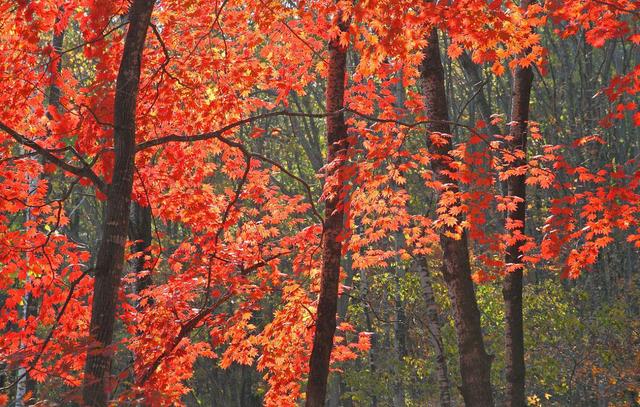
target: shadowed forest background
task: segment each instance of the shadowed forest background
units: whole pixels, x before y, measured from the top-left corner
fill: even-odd
[[[351,0],[117,0],[0,0],[0,405],[161,406],[443,406],[640,406],[640,109],[640,5],[635,0],[451,0],[447,1]]]

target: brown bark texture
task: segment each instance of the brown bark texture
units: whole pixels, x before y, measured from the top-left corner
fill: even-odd
[[[321,283],[313,347],[309,367],[310,367],[306,394],[306,407],[322,407],[325,403],[330,358],[336,326],[336,318],[340,267],[342,244],[338,237],[344,229],[344,212],[341,203],[343,193],[341,175],[341,160],[345,157],[347,150],[347,130],[343,111],[347,49],[341,46],[337,38],[329,42],[328,74],[326,96],[326,109],[328,113],[337,112],[328,116],[326,120],[328,153],[326,158],[330,168],[327,175],[338,178],[338,187],[325,202],[325,217],[322,238],[322,250]],[[346,30],[346,23],[339,22],[341,31]]]
[[[459,354],[459,362],[462,381],[461,390],[466,407],[488,407],[494,405],[490,376],[491,358],[486,352],[483,339],[479,312],[471,274],[467,237],[464,231],[456,238],[445,230],[440,234],[440,242],[443,253],[443,274],[454,310]],[[431,133],[435,132],[447,135],[451,135],[445,89],[444,76],[439,47],[437,30],[433,29],[430,33],[421,68],[421,86],[425,102],[426,116],[431,122],[427,130]],[[435,178],[442,186],[441,195],[447,192],[458,193],[458,183],[446,173],[452,170],[449,165],[452,159],[449,154],[452,148],[451,139],[447,136],[448,143],[430,144],[430,151],[433,155],[432,168]]]
[[[515,266],[514,270],[506,274],[503,283],[503,296],[505,305],[505,364],[507,388],[506,393],[506,407],[526,407],[525,388],[524,335],[523,330],[523,268],[522,255],[520,248],[524,242],[520,240],[506,249],[505,263],[511,267]],[[511,122],[510,134],[511,138],[508,144],[509,150],[526,152],[530,97],[533,79],[532,66],[526,67],[517,66],[513,71]],[[522,199],[517,204],[516,210],[507,214],[507,222],[518,224],[518,229],[524,233],[526,213],[526,175],[518,175],[507,178],[507,195]],[[512,164],[513,168],[526,165],[526,157],[517,159]],[[521,6],[526,8],[529,2],[525,0]]]
[[[116,82],[116,91],[114,105],[114,147],[115,161],[112,182],[108,189],[105,219],[102,228],[102,240],[99,247],[95,268],[94,291],[90,327],[90,336],[95,345],[90,346],[87,355],[83,388],[83,404],[89,406],[107,406],[111,386],[109,382],[112,358],[110,347],[112,342],[119,288],[125,260],[125,245],[127,237],[134,170],[136,117],[136,105],[139,86],[142,56],[151,15],[155,0],[134,0],[131,4],[129,12],[129,24]]]
[[[135,289],[138,294],[151,285],[153,276],[149,273],[142,277],[138,276],[145,270],[146,258],[150,253],[149,249],[152,243],[152,214],[150,205],[144,206],[136,202],[131,203],[130,224],[129,226],[131,239],[134,243],[132,250],[133,253],[140,253],[139,257],[136,258],[133,265],[138,278]]]

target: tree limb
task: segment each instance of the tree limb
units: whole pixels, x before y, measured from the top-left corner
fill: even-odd
[[[56,156],[49,150],[43,147],[34,141],[19,133],[2,122],[0,122],[0,129],[9,135],[20,144],[33,150],[40,155],[46,160],[64,170],[81,178],[86,178],[92,181],[95,186],[103,193],[107,193],[107,185],[96,173],[92,171],[85,161],[81,159],[83,166],[81,167],[77,167],[68,163],[62,159]]]

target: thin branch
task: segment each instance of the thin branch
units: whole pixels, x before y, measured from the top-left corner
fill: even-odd
[[[487,81],[488,80],[484,80],[478,84],[478,88],[465,103],[460,110],[459,114],[456,118],[456,122],[459,122],[466,109],[471,102],[479,95]]]
[[[341,110],[331,113],[321,113],[317,114],[311,113],[292,112],[287,110],[281,110],[248,117],[228,124],[217,130],[210,132],[202,133],[194,135],[184,136],[173,134],[165,136],[155,139],[140,143],[136,147],[136,152],[171,142],[187,142],[202,141],[212,139],[217,139],[232,147],[239,148],[245,148],[243,144],[231,140],[221,135],[226,132],[240,126],[254,122],[258,120],[273,117],[285,116],[298,117],[325,118],[329,116],[340,114],[343,110]]]
[[[161,36],[160,31],[154,23],[150,23],[152,30],[162,49],[164,55],[164,59],[161,64],[160,69],[168,76],[182,86],[189,89],[193,90],[194,88],[185,84],[178,78],[167,70],[167,67],[170,61],[171,57],[167,47],[164,41]]]
[[[614,9],[624,13],[628,13],[636,15],[640,15],[640,11],[633,9],[629,9],[614,3],[608,1],[600,0],[594,0],[594,2],[604,5],[608,6]]]
[[[153,360],[136,383],[138,386],[142,386],[155,372],[164,359],[172,353],[182,340],[192,332],[203,319],[232,297],[232,293],[228,292],[214,303],[202,309],[190,319],[180,326],[180,330],[176,336],[160,355]],[[269,262],[290,252],[284,252],[272,256],[256,263],[248,267],[241,267],[239,271],[242,276],[245,276],[261,267],[265,266]]]
[[[90,268],[82,273],[78,278],[72,281],[66,299],[57,314],[53,325],[49,331],[42,344],[39,351],[34,359],[21,375],[8,385],[4,387],[0,388],[0,391],[5,391],[13,387],[21,380],[32,370],[33,370],[43,355],[46,348],[50,342],[53,336],[53,334],[59,323],[72,297],[76,287],[87,274],[94,269]]]
[[[9,135],[20,144],[33,150],[43,157],[46,160],[54,164],[63,170],[71,173],[79,177],[90,179],[101,192],[106,193],[107,189],[107,186],[103,180],[95,173],[91,169],[84,160],[81,160],[83,164],[83,167],[77,167],[70,164],[54,155],[51,151],[43,147],[34,141],[22,135],[2,122],[0,122],[0,129]]]
[[[183,324],[182,324],[178,333],[168,346],[164,350],[164,351],[149,364],[148,367],[137,381],[137,386],[142,386],[155,372],[163,360],[173,352],[173,351],[186,336],[190,334],[195,327],[207,316],[217,308],[231,298],[232,294],[228,293],[221,297],[213,304],[201,310],[193,317]]]
[[[310,50],[314,56],[319,57],[317,58],[326,63],[328,61],[323,57],[321,53],[314,48],[310,43],[303,38],[283,19],[281,22],[290,32]],[[263,6],[267,8],[272,14],[272,15],[276,16],[276,14],[271,6],[263,1],[265,0],[260,0]]]
[[[333,115],[339,114],[344,110],[328,113],[322,113],[318,114],[308,113],[293,112],[286,110],[282,110],[249,117],[236,121],[224,126],[216,131],[186,136],[172,134],[155,139],[140,143],[136,147],[136,151],[141,151],[155,146],[159,146],[171,142],[192,142],[216,139],[229,146],[240,150],[246,159],[254,158],[275,166],[281,171],[298,182],[303,186],[315,217],[322,223],[324,222],[322,217],[316,207],[314,202],[310,185],[301,178],[290,172],[280,164],[273,160],[256,153],[251,152],[243,143],[232,140],[222,135],[226,132],[238,127],[261,119],[281,116],[323,118]]]
[[[208,305],[211,285],[212,265],[212,258],[217,258],[218,243],[224,229],[230,213],[233,206],[239,201],[242,190],[248,178],[251,165],[251,156],[245,154],[245,169],[241,178],[236,187],[233,199],[229,202],[224,211],[218,228],[214,237],[213,250],[215,251],[209,257],[209,262],[208,266],[206,287],[204,293],[204,299],[202,309]]]

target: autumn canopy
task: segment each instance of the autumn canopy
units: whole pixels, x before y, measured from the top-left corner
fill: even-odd
[[[447,0],[433,1],[377,0],[187,0],[0,0],[0,404],[114,405],[345,406],[639,405],[640,401],[640,260],[640,109],[640,5],[634,0]]]

